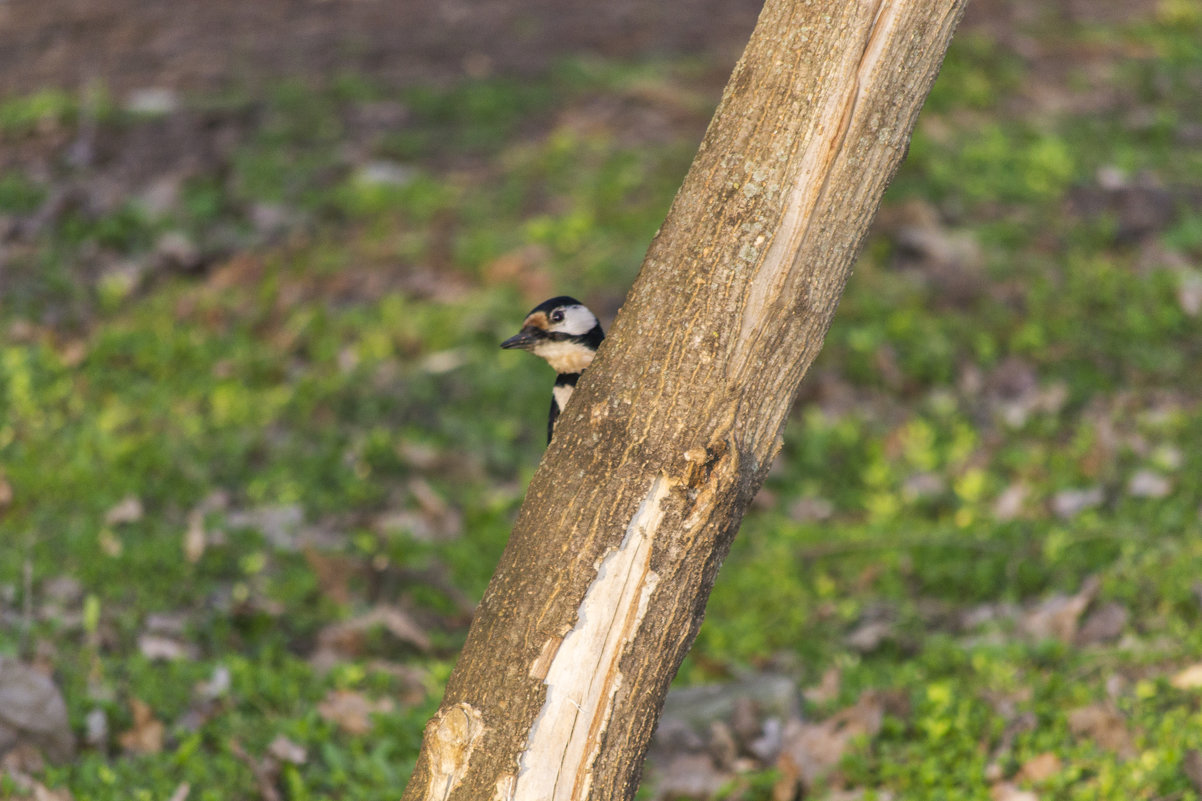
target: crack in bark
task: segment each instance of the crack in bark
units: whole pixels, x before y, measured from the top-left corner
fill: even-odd
[[[519,760],[520,768],[512,796],[515,801],[558,801],[586,796],[592,779],[591,768],[596,758],[622,676],[617,668],[626,648],[640,626],[659,576],[649,567],[653,540],[664,518],[664,500],[669,496],[671,482],[662,475],[655,479],[630,522],[621,545],[605,556],[579,607],[576,624],[559,645],[546,670],[546,697]]]
[[[846,81],[835,81],[836,85],[851,85],[853,90],[845,93],[831,92],[812,126],[815,139],[803,150],[788,202],[781,213],[778,230],[749,285],[742,311],[742,320],[731,363],[739,375],[754,366],[748,363],[752,349],[761,337],[764,325],[772,317],[763,312],[768,299],[780,297],[793,269],[793,261],[809,233],[814,210],[826,195],[834,172],[831,166],[841,155],[857,109],[865,93],[864,77],[879,63],[887,40],[900,16],[899,5],[888,0],[877,0],[872,23],[860,57],[851,68],[852,76]],[[820,183],[810,180],[809,175],[822,175]]]

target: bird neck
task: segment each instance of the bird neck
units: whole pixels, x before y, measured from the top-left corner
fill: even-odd
[[[570,373],[558,373],[555,382],[555,386],[568,386],[575,387],[581,375],[580,371]]]

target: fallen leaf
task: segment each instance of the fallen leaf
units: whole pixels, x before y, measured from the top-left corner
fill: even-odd
[[[1178,303],[1183,311],[1190,317],[1197,317],[1202,310],[1202,272],[1195,270],[1181,270],[1178,275],[1179,283],[1177,294]]]
[[[218,698],[228,693],[231,685],[231,674],[229,668],[223,664],[218,664],[214,669],[209,680],[198,683],[195,688],[196,693],[203,698],[210,700]]]
[[[1173,687],[1184,690],[1202,688],[1202,663],[1198,663],[1186,668],[1173,676],[1170,682]]]
[[[758,711],[761,717],[774,717],[782,719],[796,718],[799,703],[795,682],[788,676],[764,673],[750,675],[742,679],[725,683],[677,688],[670,691],[665,701],[660,727],[666,733],[695,741],[699,748],[703,734],[709,731],[712,723],[717,720],[734,720],[741,703],[750,702]],[[654,746],[672,750],[676,744],[665,742],[658,731],[654,740]]]
[[[536,244],[528,244],[506,252],[485,266],[484,271],[490,283],[515,283],[526,298],[543,297],[551,293],[553,283],[548,271],[548,265],[552,258],[547,246]]]
[[[40,595],[44,599],[38,615],[44,619],[60,623],[75,617],[75,610],[79,610],[84,594],[83,585],[73,576],[61,575],[48,578],[42,582]]]
[[[237,740],[231,740],[229,744],[231,753],[248,767],[254,776],[257,788],[262,801],[281,801],[282,797],[276,785],[280,770],[280,764],[278,760],[269,755],[260,760],[255,758],[246,751]]]
[[[201,251],[189,235],[181,231],[165,231],[155,243],[153,250],[153,258],[159,270],[167,270],[175,272],[193,272],[203,264],[204,259]]]
[[[1058,773],[1062,770],[1063,765],[1059,757],[1054,752],[1045,752],[1029,760],[1023,764],[1017,775],[1018,779],[1040,784]]]
[[[303,509],[297,504],[263,506],[252,509],[230,512],[227,516],[228,525],[232,528],[242,528],[258,530],[271,545],[282,550],[295,550],[305,521]]]
[[[106,525],[112,526],[136,522],[142,519],[144,512],[142,502],[135,496],[128,496],[107,511],[105,517]]]
[[[130,699],[130,706],[133,718],[133,727],[119,736],[119,743],[128,752],[138,754],[156,754],[162,751],[165,730],[163,724],[155,718],[149,705],[135,697]]]
[[[842,674],[840,667],[830,667],[825,671],[817,686],[804,690],[803,695],[810,702],[816,704],[825,704],[835,699],[838,695],[841,685]]]
[[[872,620],[862,623],[845,637],[844,642],[850,648],[862,654],[870,653],[876,650],[885,642],[896,639],[894,624],[890,621],[880,620]]]
[[[873,737],[880,731],[885,711],[884,695],[874,691],[866,691],[856,704],[833,715],[822,722],[811,724],[794,717],[786,723],[780,755],[777,766],[782,776],[774,789],[774,797],[791,798],[798,788],[808,790],[828,775],[839,763],[853,738],[862,736]]]
[[[1002,782],[991,787],[990,794],[992,801],[1039,801],[1039,796],[1033,792],[1027,790],[1023,790],[1008,782]]]
[[[50,788],[36,781],[34,785],[33,801],[73,801],[73,796],[68,788]]]
[[[716,766],[724,770],[732,770],[735,766],[739,749],[732,728],[723,721],[718,720],[711,723],[710,732],[710,737],[707,749]]]
[[[998,497],[994,504],[993,511],[994,517],[1002,521],[1008,521],[1017,518],[1022,512],[1028,493],[1027,487],[1019,483],[1014,483],[1007,487]]]
[[[1055,494],[1052,499],[1052,511],[1059,517],[1063,519],[1069,519],[1088,509],[1100,506],[1106,498],[1102,487],[1090,487],[1088,488],[1066,489]]]
[[[0,777],[5,772],[20,774],[28,776],[42,772],[46,765],[42,752],[34,746],[28,743],[21,743],[0,756]]]
[[[431,647],[429,636],[409,615],[399,608],[391,606],[378,606],[363,614],[346,621],[328,625],[320,631],[317,638],[318,648],[312,659],[318,661],[346,659],[359,656],[362,652],[367,632],[377,627],[381,627],[403,642],[407,642],[424,651]]]
[[[1042,602],[1025,614],[1020,622],[1020,627],[1025,634],[1034,639],[1047,639],[1054,638],[1070,644],[1076,638],[1078,622],[1082,614],[1095,597],[1100,587],[1100,579],[1096,576],[1091,576],[1085,580],[1079,592],[1072,596],[1056,595]]]
[[[1172,491],[1173,485],[1170,479],[1154,471],[1143,469],[1133,474],[1127,485],[1127,491],[1129,495],[1139,498],[1150,498],[1157,499],[1167,497]]]
[[[196,510],[189,513],[187,527],[183,536],[183,549],[186,560],[191,564],[195,564],[202,558],[207,546],[207,539],[204,524],[204,514]]]
[[[318,705],[317,709],[320,716],[327,721],[333,723],[348,734],[359,735],[367,733],[372,727],[370,715],[374,713],[388,713],[395,707],[390,699],[373,700],[358,692],[346,690],[331,690]]]
[[[170,661],[191,660],[196,658],[197,654],[195,646],[180,641],[174,638],[158,634],[148,633],[139,636],[138,641],[139,650],[143,656],[152,661]]]
[[[1202,750],[1194,749],[1187,750],[1183,758],[1183,770],[1193,786],[1196,792],[1202,794]]]
[[[97,536],[97,540],[100,548],[107,555],[114,558],[120,556],[123,551],[123,544],[120,538],[109,528],[105,528],[100,530]]]
[[[1095,704],[1071,710],[1068,714],[1068,725],[1073,734],[1078,737],[1087,737],[1103,748],[1126,758],[1134,755],[1133,742],[1125,721],[1116,711],[1104,704]]]
[[[50,788],[33,778],[28,771],[23,770],[19,764],[20,760],[13,759],[15,752],[8,752],[0,762],[0,776],[11,782],[19,792],[15,797],[28,798],[34,801],[73,801],[73,796],[67,788]],[[8,799],[11,795],[5,794],[3,798]]]
[[[1128,176],[1113,167],[1099,170],[1097,183],[1075,187],[1066,196],[1069,212],[1086,220],[1107,218],[1114,227],[1113,238],[1116,243],[1131,244],[1150,237],[1170,226],[1180,213],[1173,192],[1146,175]]]
[[[321,592],[331,600],[340,605],[348,604],[351,599],[350,587],[353,580],[361,579],[365,571],[363,561],[340,554],[325,553],[313,548],[305,548],[303,552],[305,559],[317,580]]]
[[[425,538],[442,541],[456,539],[461,535],[463,527],[462,515],[457,509],[450,505],[434,487],[420,477],[409,482],[408,487],[410,494],[417,504],[426,524],[421,533],[415,529],[412,534],[422,540],[423,531]]]
[[[791,519],[798,522],[804,522],[825,521],[832,517],[835,511],[834,504],[825,498],[816,496],[807,496],[799,499],[790,505],[788,513]]]
[[[1076,636],[1076,644],[1081,645],[1088,645],[1112,641],[1118,638],[1124,632],[1130,616],[1128,610],[1122,604],[1115,602],[1110,602],[1100,606],[1086,617]]]
[[[307,760],[307,749],[282,735],[277,735],[268,747],[268,754],[280,761],[298,765],[304,764]]]
[[[656,799],[713,798],[735,775],[728,770],[719,769],[707,753],[680,753],[674,755],[664,762],[656,764],[653,771],[652,788],[652,798]]]
[[[155,612],[147,615],[145,622],[145,630],[138,638],[139,649],[143,656],[154,661],[164,661],[195,660],[198,655],[198,648],[184,638],[189,621],[188,616],[180,612]]]
[[[427,355],[419,364],[419,369],[434,375],[441,375],[457,369],[467,363],[469,358],[465,349],[461,348],[452,348]]]
[[[41,751],[52,762],[67,762],[74,756],[75,744],[62,694],[50,678],[29,666],[0,655],[0,755],[20,745],[31,746]]]
[[[940,474],[932,472],[918,472],[906,478],[902,485],[902,494],[906,501],[912,503],[937,498],[947,492],[946,480]]]
[[[85,716],[85,741],[90,747],[100,750],[105,750],[108,744],[109,730],[107,715],[103,708],[95,707]]]

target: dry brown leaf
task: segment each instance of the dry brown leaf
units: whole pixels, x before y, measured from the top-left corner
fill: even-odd
[[[21,792],[19,797],[28,797],[33,801],[72,801],[76,797],[71,795],[71,790],[65,788],[49,788],[27,773],[11,769],[7,769],[2,775],[9,777]],[[4,795],[5,799],[10,796]]]
[[[1051,502],[1053,512],[1062,519],[1070,519],[1087,510],[1101,505],[1105,500],[1105,493],[1101,487],[1094,486],[1092,487],[1067,489],[1059,492],[1054,495]]]
[[[377,606],[360,616],[324,627],[318,635],[318,652],[347,658],[357,656],[361,653],[366,632],[378,626],[382,627],[398,639],[411,644],[424,651],[431,647],[429,636],[409,615],[399,608],[391,606]]]
[[[1076,644],[1081,645],[1089,645],[1112,641],[1118,638],[1123,633],[1129,619],[1129,612],[1122,604],[1115,602],[1109,602],[1100,606],[1086,617],[1076,636]]]
[[[874,691],[866,691],[855,705],[839,712],[820,723],[810,724],[795,718],[786,723],[778,766],[782,776],[774,789],[774,797],[791,797],[799,786],[807,790],[827,775],[840,761],[852,739],[861,736],[873,737],[880,731],[885,711],[884,695]]]
[[[281,762],[285,762],[297,765],[301,765],[307,763],[307,750],[283,735],[277,735],[268,747],[268,754]]]
[[[108,556],[115,558],[120,556],[123,551],[123,542],[110,528],[102,528],[97,535],[97,542],[102,551]]]
[[[991,786],[990,795],[992,801],[1039,801],[1038,795],[1033,792],[1027,790],[1023,790],[1008,782],[1003,782]]]
[[[67,788],[49,788],[35,781],[33,799],[35,801],[73,801],[73,796]]]
[[[1183,769],[1194,788],[1198,793],[1202,794],[1202,750],[1194,749],[1187,750],[1183,758]]]
[[[655,765],[654,774],[652,797],[658,799],[710,798],[730,782],[734,774],[728,771],[717,768],[709,755],[704,753],[677,753],[663,763]]]
[[[142,502],[135,496],[128,496],[106,512],[105,519],[106,525],[112,526],[136,522],[142,519],[144,512]]]
[[[1060,772],[1063,766],[1059,757],[1054,752],[1046,752],[1032,758],[1022,765],[1017,776],[1018,779],[1028,781],[1035,784],[1040,784]]]
[[[1135,472],[1131,477],[1127,486],[1128,495],[1139,498],[1149,498],[1158,499],[1166,497],[1173,492],[1173,483],[1171,479],[1158,472],[1146,469],[1142,469]]]
[[[204,514],[197,509],[189,513],[187,528],[183,536],[183,549],[186,560],[191,564],[195,564],[202,558],[207,546],[207,539],[204,524]]]
[[[875,651],[885,642],[895,640],[896,636],[895,626],[893,622],[886,620],[869,620],[860,624],[844,638],[845,644],[854,651],[865,654]]]
[[[262,801],[282,801],[282,797],[276,785],[280,769],[280,762],[270,755],[258,760],[247,752],[237,740],[231,740],[229,746],[232,754],[246,765],[254,776],[257,788]]]
[[[1202,688],[1202,663],[1197,663],[1186,668],[1173,676],[1170,681],[1171,685],[1175,688],[1185,690]]]
[[[441,541],[456,539],[461,535],[463,527],[462,515],[459,510],[449,504],[435,488],[423,479],[418,478],[409,482],[408,487],[411,496],[416,502],[421,516],[425,525],[412,530],[411,534],[419,539]]]
[[[133,719],[133,728],[121,734],[118,739],[122,747],[128,752],[138,754],[156,754],[162,751],[165,730],[163,724],[155,718],[149,705],[135,697],[130,699],[130,706]]]
[[[351,599],[350,587],[352,580],[362,577],[364,570],[363,560],[353,558],[338,554],[325,553],[313,548],[305,548],[303,553],[317,580],[319,588],[326,597],[338,604],[344,605],[349,603]]]
[[[428,678],[427,671],[412,664],[406,664],[376,659],[366,663],[365,668],[370,672],[381,673],[392,677],[401,686],[392,693],[401,705],[412,706],[420,703],[426,699],[428,694]]]
[[[214,669],[209,680],[200,682],[195,685],[196,694],[202,698],[208,700],[216,699],[228,693],[231,685],[231,674],[229,668],[223,664],[218,664]]]
[[[1191,317],[1197,317],[1202,310],[1202,272],[1195,270],[1180,270],[1178,274],[1179,282],[1177,293],[1178,302],[1184,312]]]
[[[29,775],[40,773],[46,768],[46,762],[41,750],[29,743],[20,743],[4,753],[0,758],[0,777],[6,772],[14,774]]]
[[[28,745],[41,751],[50,761],[63,762],[70,760],[74,754],[75,744],[62,694],[50,678],[28,665],[0,656],[0,754],[23,745]]]
[[[370,715],[374,713],[388,713],[395,707],[390,699],[373,700],[358,692],[346,690],[331,690],[317,706],[319,715],[349,734],[358,735],[367,733],[372,727]]]
[[[1087,737],[1103,748],[1111,751],[1124,758],[1134,756],[1133,742],[1125,721],[1116,711],[1104,704],[1095,704],[1071,710],[1068,714],[1069,729],[1078,737]]]
[[[993,514],[998,520],[1007,521],[1015,519],[1021,515],[1029,491],[1027,487],[1020,483],[1012,483],[998,497],[994,503]]]
[[[1096,575],[1086,579],[1078,593],[1071,596],[1057,595],[1042,602],[1025,614],[1020,622],[1021,629],[1032,639],[1058,639],[1069,644],[1075,639],[1079,620],[1082,614],[1095,597],[1100,587],[1100,580]]]
[[[197,655],[195,646],[182,642],[176,638],[154,633],[147,633],[139,636],[138,641],[139,650],[143,656],[153,661],[167,661],[194,660]]]
[[[551,293],[552,283],[547,268],[552,256],[544,245],[532,244],[522,246],[504,253],[484,267],[484,271],[490,283],[516,283],[523,295],[528,298],[541,298]]]
[[[10,780],[20,792],[20,797],[29,798],[33,801],[73,801],[73,796],[67,788],[48,788],[27,773],[10,764],[9,755],[5,755],[3,762],[0,766],[0,775]],[[5,800],[11,796],[5,795]]]
[[[808,689],[803,692],[804,697],[813,704],[824,704],[836,699],[841,686],[841,669],[837,667],[831,667],[826,670],[818,684],[814,687]]]

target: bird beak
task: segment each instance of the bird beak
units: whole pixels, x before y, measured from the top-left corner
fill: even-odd
[[[525,328],[517,334],[505,340],[500,346],[503,349],[523,349],[528,350],[534,347],[538,342],[540,338],[533,329]]]

